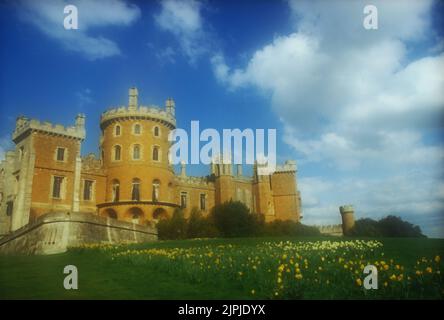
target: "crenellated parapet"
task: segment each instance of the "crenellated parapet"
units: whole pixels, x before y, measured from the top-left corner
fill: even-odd
[[[180,185],[194,186],[199,187],[204,187],[206,188],[211,187],[209,188],[214,187],[214,182],[212,182],[209,178],[205,177],[185,176],[176,176],[175,178],[177,183]]]
[[[22,116],[18,117],[16,121],[16,126],[12,136],[13,141],[17,143],[20,139],[28,134],[33,131],[41,132],[53,135],[55,135],[82,140],[85,139],[86,133],[85,134],[84,120],[85,116],[83,114],[79,114],[76,118],[76,124],[73,126],[65,126],[58,124],[53,124],[49,122],[42,122],[36,119],[30,119],[26,117]]]
[[[275,173],[294,172],[298,171],[297,170],[297,168],[296,161],[292,160],[288,160],[282,165],[278,165],[277,164]]]
[[[161,122],[172,129],[176,128],[175,107],[173,99],[169,98],[167,100],[165,109],[159,107],[154,105],[144,106],[138,106],[138,92],[136,88],[131,88],[129,91],[129,101],[128,106],[113,107],[102,113],[100,124],[102,130],[110,123],[116,120],[129,119],[143,119]]]
[[[82,173],[83,173],[104,174],[104,170],[103,168],[102,161],[101,160],[96,158],[95,154],[92,154],[92,153],[82,158],[82,164],[81,169]]]

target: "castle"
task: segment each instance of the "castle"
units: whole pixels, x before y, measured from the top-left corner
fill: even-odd
[[[66,127],[19,116],[12,137],[16,150],[6,152],[5,158],[0,165],[0,235],[6,235],[33,223],[46,214],[53,213],[73,213],[80,222],[83,214],[97,216],[97,221],[118,221],[127,222],[125,226],[154,226],[160,219],[171,216],[175,208],[183,208],[186,218],[195,207],[206,216],[215,205],[231,200],[241,201],[253,212],[262,213],[267,221],[279,220],[301,221],[301,199],[296,183],[296,162],[288,161],[270,175],[259,175],[255,165],[253,177],[242,176],[242,168],[239,164],[235,173],[231,164],[211,164],[211,174],[205,177],[187,177],[185,165],[181,165],[181,172],[177,175],[167,156],[171,144],[168,140],[169,132],[176,128],[175,101],[167,98],[165,108],[138,105],[138,89],[130,88],[128,105],[109,109],[101,114],[100,158],[92,154],[85,157],[81,156],[82,142],[85,138],[85,115],[79,114],[76,118],[74,126]]]

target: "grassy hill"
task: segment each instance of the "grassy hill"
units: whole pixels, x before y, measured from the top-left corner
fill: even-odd
[[[415,298],[440,299],[444,298],[443,271],[444,240],[432,239],[372,239],[350,241],[333,238],[288,238],[275,238],[210,239],[204,240],[162,241],[154,243],[114,246],[88,246],[72,249],[67,253],[48,256],[0,256],[0,299],[226,299],[321,299]],[[378,269],[379,290],[364,290],[362,283],[365,277],[361,271],[366,264],[376,264]],[[63,285],[63,270],[66,265],[74,265],[78,268],[79,290],[64,290]]]

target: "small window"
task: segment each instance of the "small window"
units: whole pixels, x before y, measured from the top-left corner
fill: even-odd
[[[89,201],[92,200],[93,182],[94,181],[89,180],[85,180],[84,183],[84,191],[83,198],[85,201]]]
[[[116,125],[115,128],[115,136],[120,136],[121,134],[121,127],[120,125]]]
[[[65,159],[65,148],[58,147],[57,150],[57,152],[56,157],[57,161],[64,161]]]
[[[158,146],[154,146],[153,149],[153,155],[152,157],[154,161],[159,161],[159,148]]]
[[[118,161],[121,160],[121,146],[117,145],[114,148],[114,160]]]
[[[61,197],[62,185],[63,181],[63,177],[58,176],[54,176],[53,181],[53,186],[52,197],[60,199]]]
[[[200,194],[200,209],[203,211],[207,210],[206,209],[206,195],[204,194]]]
[[[8,201],[7,203],[6,212],[7,216],[11,216],[13,212],[13,201]]]
[[[154,135],[155,137],[159,137],[160,135],[160,128],[157,126],[155,126],[154,129]]]
[[[181,199],[180,197],[181,203],[180,201],[181,205],[181,208],[186,208],[187,206],[187,193],[185,192],[181,192]]]
[[[133,130],[134,134],[138,135],[141,134],[141,125],[139,124],[135,124],[133,128]]]
[[[139,160],[140,158],[140,145],[136,144],[135,146],[134,144],[133,151],[133,159],[135,160]]]
[[[132,184],[132,200],[135,201],[140,201],[140,180],[136,178],[134,178]]]

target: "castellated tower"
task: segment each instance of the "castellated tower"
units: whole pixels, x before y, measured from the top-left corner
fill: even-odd
[[[81,165],[80,150],[81,142],[85,139],[84,115],[79,114],[76,119],[75,126],[66,127],[19,116],[16,121],[16,126],[12,136],[15,145],[15,151],[8,152],[4,168],[9,175],[5,177],[5,183],[11,184],[6,187],[3,201],[6,205],[6,216],[10,218],[10,231],[14,231],[26,225],[42,214],[57,211],[70,211],[75,212],[79,211],[79,202]]]
[[[215,176],[215,191],[216,189],[215,198],[215,202],[219,204],[232,200],[237,200],[237,197],[235,195],[235,189],[233,177],[232,166],[231,162],[229,163],[225,163],[228,161],[224,161],[223,156],[218,156],[213,159],[212,168],[212,172]]]
[[[100,215],[141,224],[167,216],[171,216],[176,202],[174,195],[174,172],[168,161],[168,153],[170,145],[167,135],[176,127],[176,120],[174,116],[174,102],[171,98],[166,101],[166,110],[150,106],[139,106],[138,101],[138,92],[137,88],[130,88],[129,93],[129,100],[128,107],[121,107],[110,109],[102,114],[100,125],[102,135],[100,148],[103,166],[107,176],[105,202],[97,205]]]
[[[342,219],[342,225],[343,235],[349,235],[351,230],[354,226],[355,222],[354,217],[354,209],[352,205],[343,205],[345,206],[340,206],[340,211]]]

